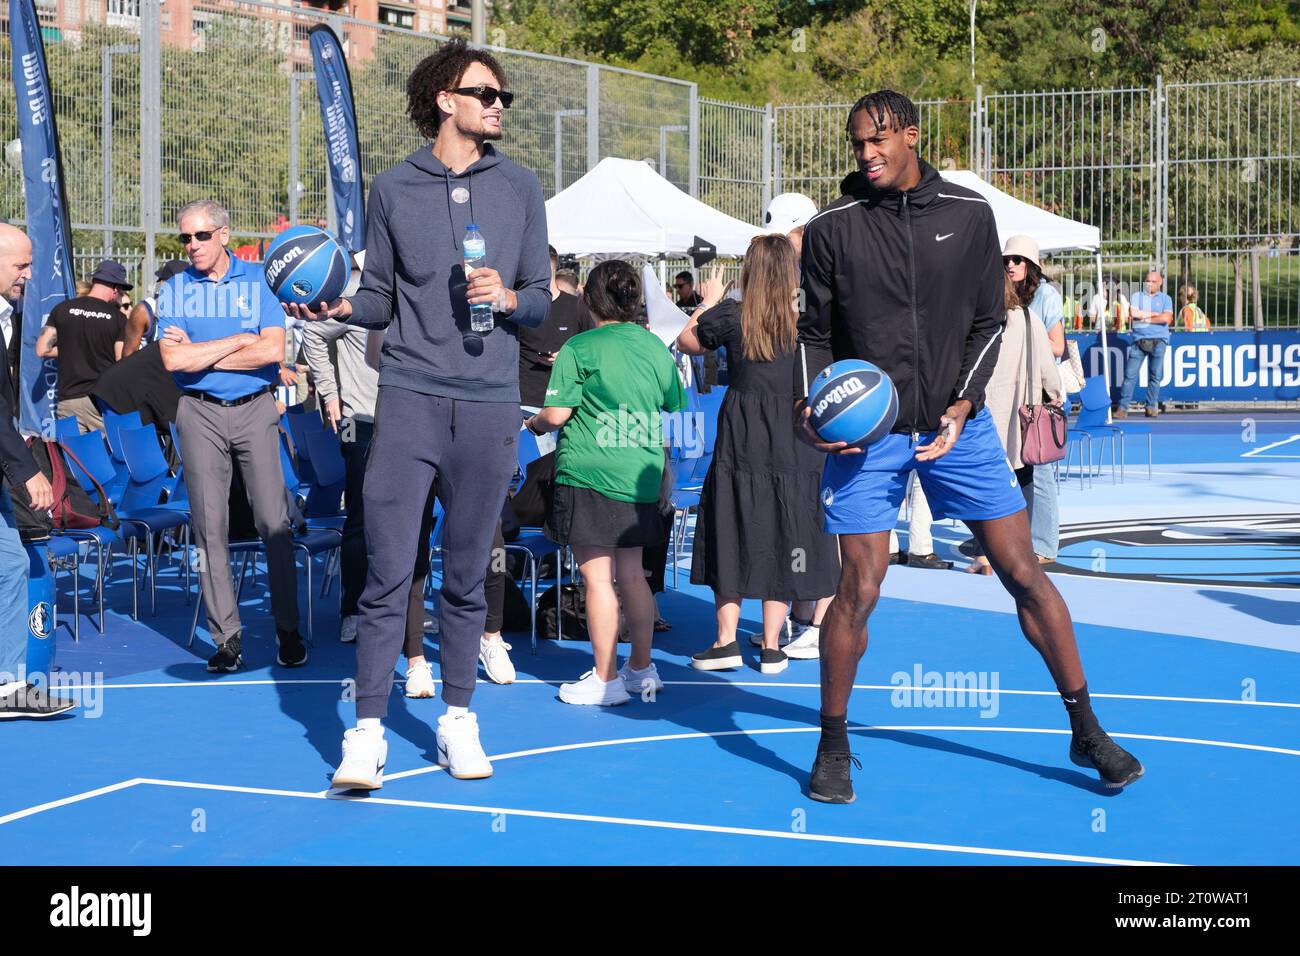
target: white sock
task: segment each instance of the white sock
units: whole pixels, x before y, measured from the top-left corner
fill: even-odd
[[[371,731],[383,734],[383,727],[380,718],[364,718],[357,721],[357,729],[363,731]]]
[[[8,696],[25,687],[26,681],[15,681],[0,685],[0,698]]]
[[[468,707],[448,705],[446,712],[446,716],[451,717],[466,716],[469,712]]]

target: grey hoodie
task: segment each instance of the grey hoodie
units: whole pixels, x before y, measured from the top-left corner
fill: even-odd
[[[542,188],[534,174],[508,160],[487,143],[483,156],[459,175],[450,171],[426,145],[374,179],[367,199],[366,256],[360,289],[351,298],[352,312],[349,323],[370,328],[386,328],[378,382],[432,395],[475,401],[519,401],[516,325],[539,326],[547,317],[551,301],[547,227]],[[509,317],[497,314],[494,328],[484,335],[470,331],[461,243],[469,223],[476,223],[486,242],[486,266],[498,270],[503,284],[517,293],[519,307]]]

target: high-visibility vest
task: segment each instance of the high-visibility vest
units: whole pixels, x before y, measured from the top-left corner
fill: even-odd
[[[1209,331],[1210,323],[1207,314],[1194,303],[1187,303],[1181,311],[1185,331],[1202,332]]]

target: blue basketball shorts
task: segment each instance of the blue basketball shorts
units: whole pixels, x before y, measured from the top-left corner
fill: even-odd
[[[932,442],[935,432],[923,433],[915,444],[910,434],[890,434],[860,455],[827,455],[821,485],[825,532],[835,534],[858,534],[892,530],[914,469],[935,519],[990,520],[1005,517],[1025,508],[1025,501],[1013,469],[1002,446],[990,413],[986,408],[967,421],[954,447],[940,459],[926,462],[916,461],[916,447]]]

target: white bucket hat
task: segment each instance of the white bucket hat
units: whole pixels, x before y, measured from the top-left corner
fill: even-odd
[[[1038,246],[1036,242],[1031,236],[1024,234],[1012,235],[1007,239],[1002,253],[1003,257],[1017,255],[1032,262],[1041,269],[1042,268]]]

